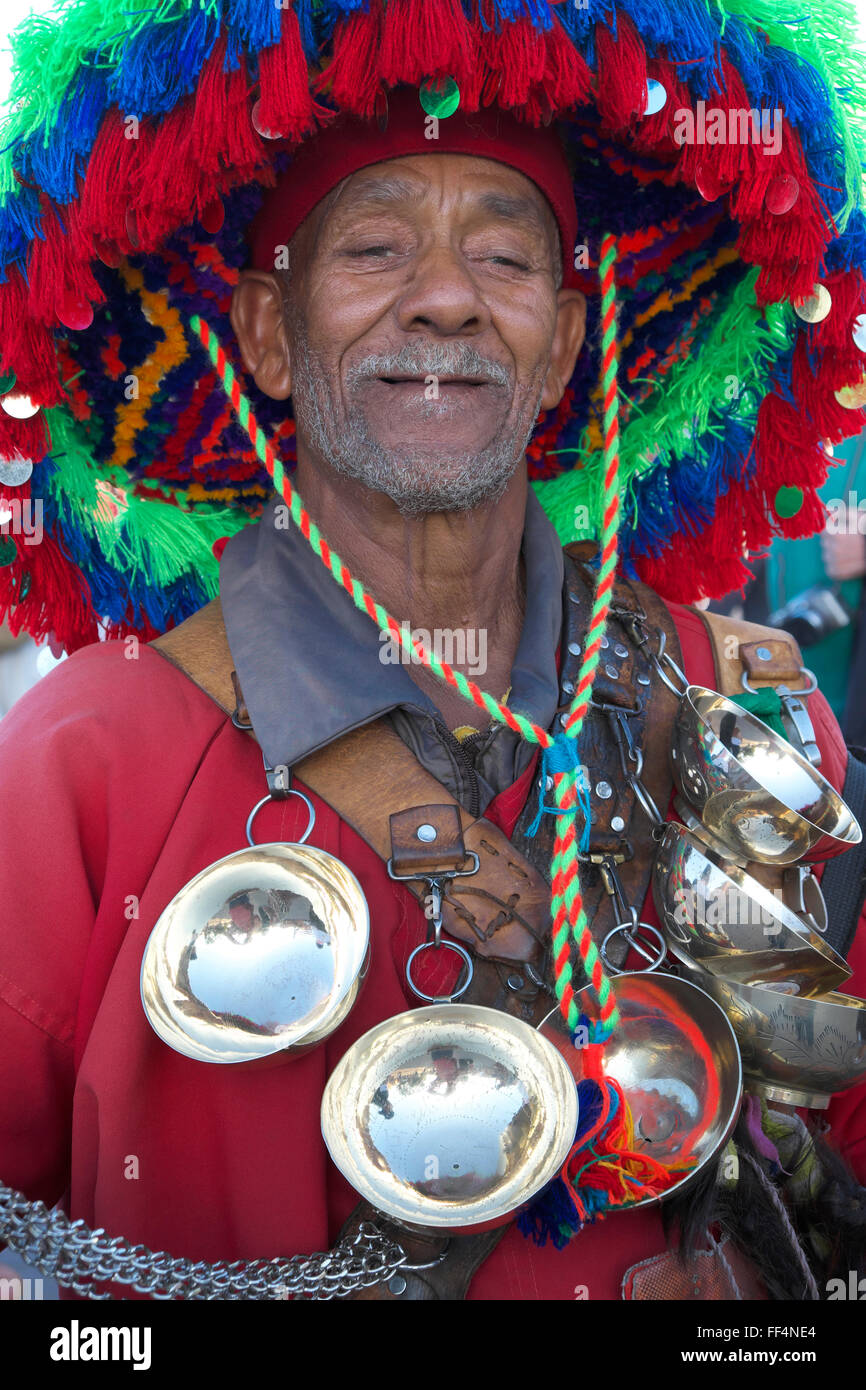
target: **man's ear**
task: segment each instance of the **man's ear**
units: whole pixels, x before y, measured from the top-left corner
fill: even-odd
[[[549,365],[542,394],[541,411],[554,409],[560,402],[573,373],[577,356],[584,342],[586,323],[586,300],[584,295],[576,289],[561,289],[558,294],[558,312]]]
[[[282,400],[291,396],[292,383],[290,353],[284,318],[282,289],[279,279],[274,273],[251,269],[241,271],[232,296],[230,321],[238,342],[244,364],[261,390],[273,399]]]

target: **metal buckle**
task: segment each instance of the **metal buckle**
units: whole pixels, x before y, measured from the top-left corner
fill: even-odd
[[[453,878],[473,875],[479,870],[480,862],[477,852],[469,850],[465,856],[474,861],[470,869],[442,871],[434,874],[413,873],[409,874],[398,874],[393,871],[391,856],[387,862],[387,870],[390,878],[395,881],[407,881],[421,880],[428,885],[433,902],[432,922],[434,933],[434,940],[431,944],[437,947],[451,944],[441,942],[442,920],[441,913],[443,886]]]
[[[628,715],[637,712],[624,710],[614,705],[604,705],[604,711],[609,717],[613,733],[617,743],[623,774],[643,809],[655,827],[664,823],[664,819],[652,797],[640,780],[644,762],[642,750],[636,746],[628,722]],[[629,760],[636,765],[633,770],[629,768]]]

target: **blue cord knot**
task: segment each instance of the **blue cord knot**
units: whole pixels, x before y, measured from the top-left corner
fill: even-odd
[[[555,735],[552,744],[542,750],[541,767],[541,780],[542,788],[538,811],[526,834],[530,839],[536,835],[543,813],[555,815],[572,814],[573,808],[566,809],[544,804],[544,790],[548,776],[582,770],[582,765],[576,739],[563,730]],[[591,823],[591,807],[589,797],[589,789],[585,777],[580,775],[576,781],[578,801],[584,821],[579,847],[581,852],[586,852],[589,846]]]

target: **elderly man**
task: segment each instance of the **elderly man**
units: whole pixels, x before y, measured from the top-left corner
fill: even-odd
[[[357,1219],[357,1194],[328,1158],[318,1118],[327,1078],[350,1047],[374,1026],[458,984],[457,957],[431,948],[407,979],[407,962],[428,937],[420,872],[390,873],[406,850],[389,818],[419,803],[402,784],[421,769],[430,813],[454,811],[467,845],[479,845],[480,877],[443,915],[445,938],[473,948],[486,1002],[535,1023],[557,1006],[549,934],[550,787],[536,748],[503,719],[490,720],[425,665],[388,662],[377,629],[310,551],[278,492],[221,553],[219,599],[141,649],[117,643],[85,647],[25,699],[2,724],[2,834],[13,849],[0,870],[5,910],[0,998],[1,1176],[6,1185],[47,1201],[131,1241],[198,1261],[249,1260],[327,1250]],[[450,664],[524,719],[555,734],[571,702],[594,590],[592,547],[566,551],[528,482],[527,451],[539,420],[565,400],[586,335],[587,297],[573,283],[576,217],[569,166],[555,127],[530,128],[505,115],[456,121],[429,141],[412,90],[392,97],[388,122],[343,120],[311,139],[268,195],[251,233],[252,260],[235,279],[230,317],[242,363],[264,401],[291,402],[298,458],[291,480],[327,545],[392,617],[433,634],[485,633],[487,662],[480,676],[463,647]],[[350,868],[371,909],[371,951],[365,986],[335,1032],[277,1066],[203,1064],[168,1046],[139,1001],[141,967],[155,923],[194,875],[240,848],[246,814],[272,791],[254,820],[257,843],[297,843],[309,829],[308,808],[279,781],[282,768],[316,813],[310,842]],[[550,1299],[804,1297],[816,1288],[814,1272],[757,1159],[778,1150],[773,1177],[798,1167],[808,1135],[793,1109],[769,1121],[753,1096],[737,1138],[746,1157],[717,1201],[713,1169],[695,1202],[686,1263],[670,1250],[658,1203],[585,1225],[573,1240],[535,1243],[514,1223],[485,1238],[468,1237],[438,1266],[378,1288],[380,1298]],[[677,703],[646,654],[650,628],[692,683],[722,689],[723,676],[797,688],[799,655],[790,641],[747,626],[713,629],[697,611],[619,583],[589,740],[586,831],[606,866],[587,867],[584,886],[598,944],[622,925],[620,887],[643,922],[656,923],[650,888],[652,806],[673,815],[667,755]],[[815,692],[797,727],[835,789],[846,780],[846,748],[825,701]],[[836,1149],[863,1163],[863,1090],[831,1104]],[[828,1159],[808,1221],[830,1222],[856,1184]],[[603,743],[601,707],[643,741],[641,783],[635,744]],[[866,979],[862,930],[849,953],[855,989]],[[771,1222],[773,1250],[754,1237],[754,1210]],[[858,1226],[849,1211],[839,1226],[846,1259]],[[40,841],[52,850],[22,871]],[[852,936],[861,903],[847,905]],[[641,1130],[644,1153],[658,1137]]]

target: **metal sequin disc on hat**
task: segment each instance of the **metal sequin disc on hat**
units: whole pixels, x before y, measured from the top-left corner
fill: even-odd
[[[6,459],[0,458],[0,483],[10,487],[22,486],[30,477],[33,471],[33,460],[17,457]]]
[[[664,107],[667,101],[667,91],[662,83],[654,79],[647,79],[647,94],[644,115],[648,116],[656,114]]]
[[[776,215],[783,215],[791,209],[799,198],[800,190],[799,182],[791,175],[784,174],[773,178],[768,187],[765,197],[765,206],[770,213]]]
[[[40,408],[30,397],[24,394],[10,394],[0,399],[0,405],[9,416],[18,419],[24,419],[29,418],[37,414]]]
[[[834,393],[836,399],[840,405],[847,409],[859,409],[866,405],[866,376],[860,382],[853,385],[841,388]]]
[[[92,324],[94,316],[92,307],[87,299],[73,294],[66,294],[57,312],[57,318],[62,325],[74,331],[82,331]]]
[[[283,138],[281,132],[273,130],[264,124],[261,117],[261,102],[259,99],[252,107],[250,119],[254,129],[262,138],[267,139],[274,140]]]
[[[709,166],[702,163],[697,166],[695,177],[695,187],[703,199],[708,202],[713,202],[728,193],[732,186],[732,181],[723,179]]]
[[[803,321],[809,323],[819,323],[826,319],[832,309],[832,297],[824,285],[816,284],[812,295],[801,305],[795,307],[795,313]]]
[[[855,319],[852,334],[855,345],[860,351],[866,353],[866,314],[861,314]]]

